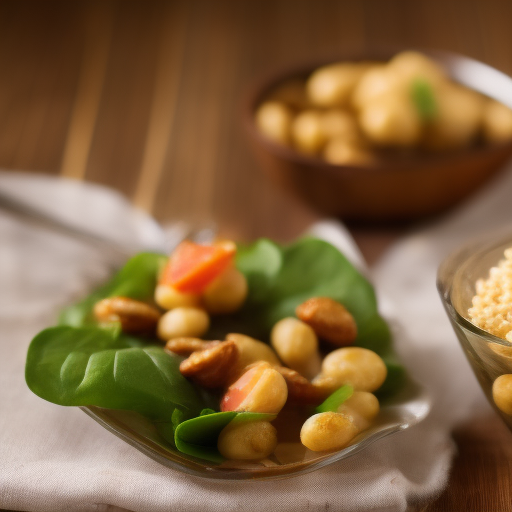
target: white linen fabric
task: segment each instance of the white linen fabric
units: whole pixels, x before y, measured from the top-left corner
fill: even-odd
[[[512,203],[508,197],[512,186],[512,173],[507,173],[451,217],[398,243],[372,272],[379,293],[388,298],[384,306],[400,314],[409,341],[397,340],[397,349],[412,375],[430,390],[434,404],[432,414],[420,424],[404,432],[376,442],[360,454],[307,475],[269,482],[220,482],[194,477],[163,467],[105,430],[77,408],[65,408],[43,401],[28,390],[24,380],[24,364],[27,347],[33,335],[53,322],[58,310],[106,278],[108,271],[101,253],[65,237],[27,225],[0,210],[0,508],[30,511],[98,511],[127,510],[140,512],[239,511],[348,511],[369,510],[404,511],[411,505],[436,496],[446,485],[454,447],[449,434],[454,424],[488,407],[452,332],[435,291],[435,270],[443,255],[469,236],[496,224],[504,225],[512,220]],[[92,229],[129,247],[162,246],[165,235],[152,219],[136,210],[117,194],[101,187],[51,178],[0,172],[0,190],[5,190],[84,228]],[[311,230],[339,246],[361,265],[357,251],[347,231],[335,222],[322,222]]]

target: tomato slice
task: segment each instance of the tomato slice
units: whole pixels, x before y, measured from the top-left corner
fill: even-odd
[[[225,242],[221,244],[208,246],[198,244],[188,241],[184,241],[175,249],[162,273],[160,280],[160,284],[167,284],[181,292],[201,294],[207,286],[231,264],[236,251],[235,243]]]

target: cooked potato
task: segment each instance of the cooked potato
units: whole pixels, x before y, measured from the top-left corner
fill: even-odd
[[[405,83],[397,74],[393,72],[385,65],[375,65],[365,71],[354,90],[352,97],[352,104],[357,110],[365,107],[372,101],[395,95],[404,93],[405,87]]]
[[[446,84],[436,91],[437,114],[435,118],[429,122],[425,130],[424,145],[428,148],[434,150],[455,149],[469,145],[477,136],[483,117],[484,100],[478,93],[461,86],[453,84]]]
[[[373,162],[374,158],[371,152],[357,144],[351,142],[342,137],[337,137],[330,140],[327,144],[323,152],[323,156],[326,161],[333,164],[338,165],[348,164],[361,165],[367,164]]]
[[[290,130],[292,119],[292,114],[288,107],[282,103],[274,101],[269,101],[260,105],[256,113],[256,124],[261,133],[273,141],[286,145],[290,142]]]
[[[347,111],[339,109],[331,109],[321,114],[320,119],[321,128],[326,138],[330,139],[335,137],[342,138],[347,141],[358,141],[361,137],[356,118]]]
[[[483,132],[486,139],[492,142],[497,142],[508,141],[512,139],[512,110],[497,101],[489,101],[484,105],[483,120]]]
[[[391,72],[395,73],[407,81],[411,81],[415,79],[421,79],[426,80],[432,84],[435,84],[440,82],[446,80],[446,75],[442,67],[425,55],[421,53],[413,51],[405,51],[398,54],[389,61],[388,68]]]
[[[301,152],[309,154],[315,154],[319,152],[325,144],[327,139],[323,130],[321,119],[322,117],[321,112],[314,110],[306,110],[296,116],[292,125],[292,136],[295,147]]]

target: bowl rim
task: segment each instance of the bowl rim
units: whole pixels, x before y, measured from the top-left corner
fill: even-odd
[[[512,247],[512,232],[508,231],[508,234],[501,233],[497,238],[495,233],[486,235],[476,240],[470,241],[444,258],[438,268],[436,283],[437,289],[446,311],[452,319],[456,323],[480,338],[488,342],[508,347],[512,347],[512,343],[489,332],[475,325],[458,310],[453,303],[451,297],[454,277],[461,269],[472,261],[493,250],[505,246]]]
[[[246,92],[242,105],[243,125],[250,136],[276,156],[300,166],[314,166],[330,173],[359,174],[363,172],[369,175],[380,173],[387,170],[409,170],[412,164],[417,168],[427,168],[439,162],[448,163],[478,155],[492,154],[498,150],[507,148],[512,150],[512,141],[487,143],[457,150],[442,152],[423,152],[420,159],[418,155],[406,154],[399,157],[389,157],[364,164],[332,164],[317,156],[303,154],[293,148],[278,143],[266,137],[259,131],[254,122],[254,115],[257,107],[268,92],[280,83],[288,79],[307,75],[320,66],[341,62],[352,62],[388,60],[401,51],[417,51],[432,58],[445,69],[449,77],[456,82],[478,92],[474,87],[454,78],[453,68],[457,66],[464,69],[470,67],[484,68],[508,82],[508,86],[512,89],[512,78],[499,70],[477,60],[457,53],[442,50],[408,47],[388,47],[368,50],[338,52],[328,57],[313,59],[300,63],[296,63],[284,68],[275,66],[260,76]],[[485,94],[491,99],[502,102],[486,90]]]

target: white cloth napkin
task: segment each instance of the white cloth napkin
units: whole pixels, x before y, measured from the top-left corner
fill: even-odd
[[[24,360],[31,337],[53,322],[58,309],[107,277],[107,268],[100,253],[61,236],[26,225],[0,211],[0,508],[30,511],[83,511],[130,510],[139,512],[180,511],[306,511],[406,510],[408,506],[436,496],[446,484],[454,447],[449,433],[454,423],[488,407],[450,328],[435,290],[435,270],[443,255],[466,238],[497,223],[504,224],[512,219],[512,202],[508,199],[512,184],[510,172],[452,217],[397,244],[376,268],[373,278],[381,294],[386,295],[404,323],[409,339],[408,345],[398,339],[397,348],[412,375],[430,389],[435,402],[432,413],[422,424],[375,443],[360,454],[306,475],[279,481],[259,482],[221,482],[192,477],[160,465],[103,429],[77,408],[65,408],[44,401],[29,392],[24,381]],[[0,173],[0,189],[34,202],[39,207],[129,246],[157,246],[163,243],[164,233],[151,218],[132,208],[121,196],[97,186],[21,174]],[[339,224],[328,222],[315,226],[312,230],[344,248],[357,260],[359,255],[348,233]]]

